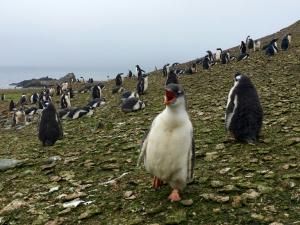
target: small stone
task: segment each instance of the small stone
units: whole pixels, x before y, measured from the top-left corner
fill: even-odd
[[[247,192],[242,194],[241,196],[242,200],[246,201],[249,200],[253,200],[259,197],[260,195],[261,194],[252,189],[249,189]]]
[[[215,149],[218,150],[226,149],[225,148],[225,147],[224,143],[220,143],[222,144],[217,144]]]
[[[185,206],[191,206],[193,204],[193,200],[191,199],[187,199],[185,200],[181,200],[180,203]]]
[[[288,170],[290,166],[289,164],[286,164],[282,166],[283,169]]]
[[[51,189],[47,192],[50,193],[55,192],[59,190],[60,186],[58,186],[50,188]]]
[[[228,168],[224,168],[219,171],[220,174],[225,174],[231,170],[231,168],[227,167]]]
[[[277,222],[273,222],[268,225],[285,225],[283,223]]]
[[[128,198],[133,195],[133,191],[126,191],[124,194],[124,198]]]
[[[204,159],[206,161],[212,161],[216,159],[217,157],[218,159],[218,153],[216,152],[207,152]]]
[[[264,216],[260,214],[253,213],[252,215],[251,213],[251,218],[261,221],[264,220]]]
[[[221,212],[221,209],[219,208],[215,208],[212,210],[214,213],[218,213]]]
[[[15,210],[19,209],[28,205],[25,201],[16,199],[11,202],[0,211],[0,215],[1,214],[14,211]]]
[[[241,202],[242,198],[239,196],[234,196],[232,200],[232,206],[235,208],[237,208],[241,206]]]
[[[58,213],[58,215],[64,215],[72,211],[72,209],[71,208],[67,208]]]
[[[0,159],[0,171],[3,171],[14,168],[21,165],[23,162],[23,161],[12,159]]]
[[[78,219],[81,220],[85,219],[90,218],[93,216],[101,213],[98,207],[96,206],[93,206],[89,207],[86,211],[79,215]]]
[[[87,195],[87,194],[83,192],[76,192],[78,193],[73,193],[65,196],[62,198],[63,200],[68,201],[82,197],[88,196]]]
[[[211,186],[215,188],[223,187],[224,185],[225,184],[221,181],[216,180],[212,180],[211,182]]]

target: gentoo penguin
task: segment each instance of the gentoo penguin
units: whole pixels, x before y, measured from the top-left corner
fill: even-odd
[[[242,53],[238,56],[237,61],[245,60],[243,59],[248,59],[249,58],[249,54],[247,53]]]
[[[68,118],[68,116],[70,113],[71,109],[66,108],[64,109],[60,109],[58,110],[58,114],[59,118],[63,120]]]
[[[9,106],[9,110],[10,112],[16,110],[14,101],[12,100],[11,99]]]
[[[144,108],[145,108],[145,106],[144,102],[135,97],[130,97],[132,98],[127,98],[122,104],[121,108],[123,112],[132,112],[140,110]]]
[[[39,126],[39,132],[38,136],[40,141],[42,142],[43,146],[50,146],[54,145],[57,140],[62,138],[63,136],[63,132],[61,124],[58,115],[54,106],[52,103],[49,103],[45,109],[42,112],[41,118]]]
[[[92,108],[93,109],[97,107],[100,107],[101,105],[105,105],[105,101],[103,99],[97,98],[92,100],[86,105]]]
[[[261,41],[259,40],[255,40],[254,43],[253,51],[260,50],[261,46]]]
[[[209,50],[205,52],[209,53],[208,54],[208,56],[210,63],[213,63],[214,61],[214,57],[211,51]]]
[[[144,75],[146,76],[141,76],[138,81],[137,86],[137,93],[140,95],[146,94],[145,93],[148,88],[148,75]]]
[[[62,83],[62,85],[61,90],[64,91],[68,89],[68,82],[66,82]]]
[[[277,40],[278,39],[273,39],[269,44],[267,48],[266,49],[266,55],[271,56],[273,56],[278,53]]]
[[[122,86],[115,86],[114,88],[113,86],[112,93],[112,94],[121,93],[125,90]]]
[[[202,62],[203,68],[204,69],[209,69],[211,67],[211,63],[208,56],[205,56]]]
[[[123,82],[121,75],[124,73],[121,73],[117,74],[117,75],[115,79],[116,86],[121,86]]]
[[[139,65],[136,65],[136,74],[139,80],[140,76],[141,78],[144,71],[145,73],[145,71],[141,69]]]
[[[166,86],[171,83],[177,84],[179,83],[178,80],[176,73],[175,74],[174,70],[170,70],[170,71],[167,77],[165,85]]]
[[[246,52],[246,45],[243,40],[242,42],[241,40],[240,48],[239,46],[240,52],[241,54],[245,54]]]
[[[181,63],[176,62],[172,64],[171,67],[175,67]]]
[[[143,159],[146,170],[154,176],[153,185],[154,188],[159,188],[164,182],[169,184],[173,190],[169,196],[170,201],[178,201],[181,199],[179,191],[182,191],[188,182],[192,181],[195,155],[193,132],[193,127],[186,110],[186,106],[184,92],[181,86],[177,84],[169,84],[165,90],[164,103],[166,107],[153,121],[149,132],[143,142],[138,163]]]
[[[25,103],[26,105],[27,99],[25,93],[24,95],[23,93],[19,101],[19,103],[22,107]]]
[[[97,98],[101,98],[102,97],[101,94],[102,96],[102,91],[100,86],[98,85],[94,85],[92,89],[92,97],[93,99]]]
[[[36,92],[32,94],[30,98],[31,105],[32,104],[36,104],[39,98],[39,96]]]
[[[24,111],[26,116],[32,116],[36,113],[38,109],[36,107],[33,107],[29,108]]]
[[[133,75],[132,71],[130,69],[128,73],[128,78],[130,78],[131,79]]]
[[[76,119],[81,118],[81,117],[87,115],[85,116],[89,116],[93,115],[93,112],[92,107],[88,106],[84,106],[86,107],[81,107],[72,109],[68,115],[68,117],[72,119]]]
[[[221,48],[217,48],[216,50],[215,57],[215,61],[221,61],[222,49]]]
[[[283,50],[287,50],[290,44],[291,38],[291,34],[287,34],[282,40],[281,45],[281,49]]]
[[[63,93],[60,99],[60,105],[62,109],[66,108],[70,108],[71,107],[70,96],[69,91],[67,94],[65,91],[64,95]]]
[[[177,75],[181,75],[185,73],[185,70],[177,68],[177,69],[174,70],[175,74]]]
[[[23,109],[22,109],[15,111],[13,114],[13,125],[17,125],[22,122],[22,123],[25,122],[25,113]]]
[[[170,64],[169,63],[164,65],[162,70],[164,78],[165,76],[166,78],[170,70]]]
[[[234,85],[231,89],[228,95],[225,117],[225,126],[226,130],[230,132],[236,140],[249,143],[255,143],[258,139],[262,124],[263,112],[257,92],[254,86],[251,81],[247,76],[237,73],[234,78]]]
[[[52,98],[53,97],[55,93],[55,89],[54,88],[50,88],[49,90],[49,94]]]
[[[193,74],[197,72],[197,67],[196,63],[192,63],[192,64],[186,71],[187,74]]]
[[[253,39],[251,39],[249,35],[248,35],[246,39],[246,44],[249,50],[253,49],[254,47],[254,43]]]
[[[221,62],[222,64],[226,64],[230,62],[230,53],[227,51],[223,51],[221,54]]]
[[[134,98],[139,98],[139,94],[137,92],[128,91],[124,92],[121,96],[121,100],[123,103],[126,99],[136,97]]]

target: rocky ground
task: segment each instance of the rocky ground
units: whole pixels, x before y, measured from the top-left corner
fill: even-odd
[[[182,203],[170,203],[167,199],[170,189],[167,185],[156,191],[151,188],[151,176],[142,168],[136,167],[141,140],[156,115],[163,110],[163,86],[164,80],[159,72],[151,75],[148,93],[142,97],[146,104],[146,108],[140,112],[123,114],[119,106],[119,96],[111,94],[112,82],[107,83],[104,94],[108,102],[105,106],[97,109],[92,117],[63,121],[64,139],[59,141],[52,147],[42,147],[37,137],[37,124],[34,123],[21,129],[0,129],[0,159],[18,159],[12,169],[0,169],[0,224],[45,224],[49,225],[66,224],[199,224],[207,225],[257,224],[300,224],[300,32],[300,21],[285,31],[291,31],[293,35],[293,43],[291,49],[268,59],[263,52],[251,53],[251,57],[245,61],[231,63],[227,65],[216,65],[209,71],[203,71],[200,66],[198,74],[182,76],[180,80],[186,91],[189,113],[194,126],[196,145],[195,181],[184,190]],[[228,141],[224,128],[224,115],[228,92],[233,84],[233,75],[238,71],[249,76],[257,88],[264,111],[263,127],[260,142],[254,146]],[[85,105],[91,96],[87,93],[76,95],[72,102],[74,106]],[[124,86],[128,89],[134,89],[136,81],[126,79]],[[8,93],[8,98],[16,98],[20,93]],[[8,102],[0,102],[2,108],[7,106]]]

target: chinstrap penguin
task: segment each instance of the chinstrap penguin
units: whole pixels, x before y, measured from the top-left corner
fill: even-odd
[[[154,188],[159,188],[164,182],[169,184],[173,190],[169,196],[170,201],[179,201],[181,198],[179,192],[183,190],[187,184],[187,183],[192,181],[194,165],[195,154],[193,134],[193,127],[186,110],[186,106],[184,92],[181,86],[177,84],[169,84],[165,90],[164,102],[166,107],[153,121],[149,132],[143,142],[138,164],[143,160],[146,170],[154,176],[153,185]]]
[[[123,112],[132,112],[140,110],[144,108],[145,108],[145,103],[137,98],[135,97],[131,97],[124,100],[124,102],[122,104],[121,108]]]

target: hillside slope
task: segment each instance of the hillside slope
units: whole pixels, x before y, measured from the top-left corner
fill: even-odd
[[[19,130],[0,130],[0,158],[12,158],[24,160],[24,164],[16,168],[0,173],[0,224],[171,224],[270,224],[275,221],[285,224],[298,224],[300,216],[300,56],[300,21],[281,32],[290,31],[293,36],[291,48],[285,52],[280,51],[276,56],[269,58],[262,51],[253,53],[248,60],[215,66],[209,71],[203,71],[201,67],[196,74],[179,77],[186,91],[189,113],[194,127],[196,147],[195,181],[184,190],[183,199],[193,199],[193,205],[187,206],[177,203],[170,203],[167,199],[170,189],[167,185],[155,192],[151,187],[151,176],[142,168],[136,167],[140,144],[154,117],[163,110],[164,80],[160,73],[153,73],[149,79],[149,91],[142,97],[146,104],[146,108],[140,112],[123,114],[118,106],[119,96],[111,94],[112,82],[107,84],[104,93],[108,103],[101,108],[97,109],[92,117],[63,121],[65,137],[52,147],[43,148],[37,138],[36,131],[36,123]],[[260,97],[264,112],[263,128],[260,142],[256,145],[247,145],[228,141],[224,128],[224,115],[228,92],[233,84],[233,75],[238,71],[249,76],[256,87]],[[90,204],[80,204],[77,208],[64,209],[63,203],[78,198]],[[72,104],[77,106],[86,104],[90,96],[86,94],[77,94]],[[136,81],[125,79],[124,85],[128,89],[134,89]],[[12,201],[20,205],[12,210],[6,209]],[[50,156],[59,156],[56,160],[49,162]],[[115,182],[103,183],[119,177]]]

